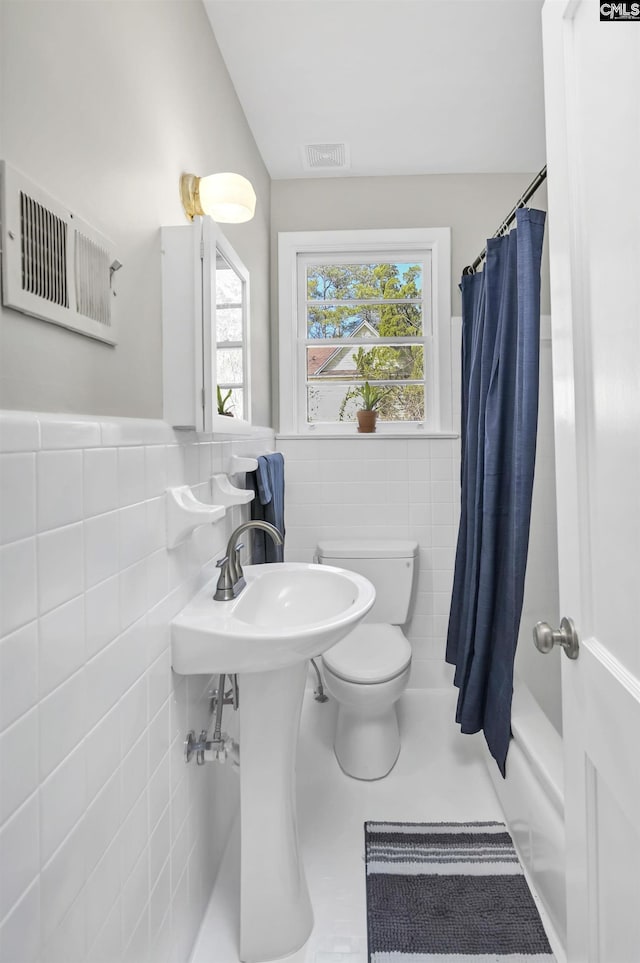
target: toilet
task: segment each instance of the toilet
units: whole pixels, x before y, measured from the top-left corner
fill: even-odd
[[[407,622],[412,601],[418,544],[408,540],[328,540],[319,542],[316,554],[316,562],[355,571],[368,578],[376,588],[376,601],[365,619],[343,639],[323,654],[322,661],[326,689],[339,705],[333,750],[344,773],[359,779],[372,780],[383,778],[393,768],[400,751],[400,736],[395,704],[407,686],[411,664],[411,647],[400,626]]]

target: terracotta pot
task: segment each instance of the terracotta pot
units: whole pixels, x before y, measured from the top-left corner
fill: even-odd
[[[361,409],[356,412],[358,423],[358,432],[363,433],[371,433],[376,431],[377,411]]]

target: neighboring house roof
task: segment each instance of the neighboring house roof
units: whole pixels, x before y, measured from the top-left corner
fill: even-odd
[[[307,377],[318,377],[322,374],[336,376],[342,374],[350,375],[355,372],[356,366],[353,357],[359,347],[351,345],[314,348],[312,352],[307,354]],[[365,320],[352,332],[351,337],[370,338],[378,338],[379,334],[371,324]]]
[[[327,361],[336,351],[335,346],[314,347],[307,351],[307,377],[316,376],[322,369]]]

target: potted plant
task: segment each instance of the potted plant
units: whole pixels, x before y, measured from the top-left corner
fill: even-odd
[[[233,417],[233,413],[229,410],[227,410],[227,403],[228,403],[232,393],[232,388],[229,389],[223,397],[220,387],[217,385],[217,410],[218,414],[230,417]],[[229,406],[233,408],[233,405]]]
[[[377,386],[371,386],[367,380],[361,385],[356,386],[350,393],[352,398],[359,398],[361,402],[361,407],[356,411],[356,415],[358,422],[358,432],[363,433],[371,433],[376,431],[376,424],[378,412],[377,409],[380,403],[389,392],[390,389]]]

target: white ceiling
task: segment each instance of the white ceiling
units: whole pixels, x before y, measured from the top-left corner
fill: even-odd
[[[540,12],[543,0],[203,0],[216,37],[260,152],[273,179],[323,176],[325,171],[303,169],[304,144],[345,143],[350,153],[349,175],[490,172],[531,172],[545,163],[543,92]]]

